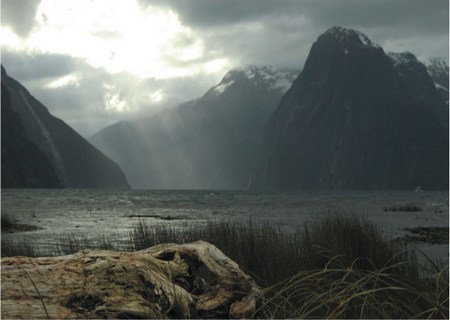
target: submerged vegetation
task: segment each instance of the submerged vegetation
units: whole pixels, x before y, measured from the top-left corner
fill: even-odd
[[[417,205],[411,204],[407,204],[403,205],[394,205],[386,207],[384,209],[385,212],[419,212],[423,211],[423,208]]]
[[[7,214],[2,214],[1,217],[1,230],[2,234],[5,233],[11,233],[23,231],[29,231],[38,229],[37,227],[30,225],[24,224],[20,224],[11,216]]]
[[[16,228],[17,224],[17,222],[10,216],[6,214],[2,214],[1,217],[1,228],[2,230],[7,229],[11,229]]]
[[[93,240],[73,235],[61,238],[58,244],[39,249],[25,241],[9,242],[2,240],[2,255],[23,255],[32,256],[68,254],[87,248],[126,250],[139,250],[163,243],[181,243],[202,240],[212,243],[240,265],[242,269],[252,275],[261,287],[265,288],[265,296],[254,317],[261,318],[411,318],[449,318],[448,267],[439,265],[430,260],[424,262],[417,258],[417,254],[403,243],[387,240],[377,226],[364,218],[336,213],[329,213],[311,222],[295,232],[288,232],[280,227],[275,227],[268,222],[233,220],[210,221],[203,224],[188,225],[182,229],[166,225],[152,225],[141,219],[129,233],[128,241],[121,243],[111,243],[104,235]]]

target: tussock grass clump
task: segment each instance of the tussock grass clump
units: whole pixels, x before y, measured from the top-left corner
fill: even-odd
[[[260,284],[264,286],[274,284],[298,273],[303,270],[310,270],[321,269],[331,263],[330,258],[336,255],[341,256],[339,263],[363,270],[374,270],[396,264],[396,272],[400,274],[406,274],[413,279],[417,278],[419,273],[415,264],[416,258],[413,252],[406,247],[405,243],[393,242],[385,238],[377,226],[366,219],[352,215],[345,215],[337,213],[329,213],[318,218],[295,232],[288,232],[280,227],[275,227],[266,222],[257,223],[251,220],[228,220],[210,221],[200,225],[191,225],[182,229],[163,225],[152,226],[141,220],[130,233],[130,241],[134,250],[139,250],[162,243],[181,243],[201,240],[209,242],[215,245],[236,262],[245,270],[253,275]],[[411,263],[397,265],[397,263],[406,261]]]
[[[336,212],[332,212],[321,216],[304,227],[304,231],[300,237],[300,255],[304,257],[302,269],[307,270],[321,269],[331,264],[335,261],[342,265],[363,270],[375,270],[394,265],[397,267],[390,270],[402,274],[406,274],[413,279],[418,278],[418,271],[416,266],[417,258],[415,254],[405,243],[393,242],[385,237],[379,227],[366,218],[353,215],[346,215]],[[335,256],[340,256],[339,260],[330,259]],[[397,264],[400,262],[409,262],[405,264]]]
[[[257,223],[253,221],[213,221],[200,225],[193,225],[182,229],[165,226],[152,226],[141,220],[131,233],[130,238],[136,250],[160,243],[171,242],[180,243],[190,241],[203,240],[213,243],[255,278],[261,286],[266,287],[264,300],[254,317],[260,318],[448,318],[448,267],[437,266],[431,259],[428,264],[419,263],[416,254],[404,244],[391,241],[384,237],[379,228],[368,220],[361,217],[331,212],[319,217],[292,234],[281,228],[275,228],[267,222]]]
[[[351,266],[346,266],[346,262],[339,266],[341,256],[336,256],[330,259],[330,264],[323,269],[303,271],[265,290],[265,299],[253,317],[260,318],[330,318],[377,319],[408,318],[419,319],[425,318],[432,319],[442,318],[447,319],[449,315],[448,274],[448,267],[432,271],[419,281],[410,279],[396,275],[395,269],[401,267],[396,264],[372,271],[362,270],[355,268],[357,261]]]
[[[427,264],[419,263],[416,253],[403,244],[391,241],[384,237],[379,228],[367,219],[352,215],[343,215],[336,212],[324,215],[306,225],[299,239],[299,253],[302,265],[301,271],[265,289],[265,300],[254,317],[273,318],[448,318],[449,289],[448,266],[442,267],[429,260]]]
[[[101,236],[94,238],[88,238],[85,236],[80,236],[73,234],[60,237],[54,246],[55,252],[51,255],[62,255],[71,254],[87,249],[115,250],[118,248],[114,245],[114,242],[109,240],[106,236]]]
[[[141,220],[130,233],[130,240],[133,250],[139,250],[162,243],[182,243],[202,240],[214,244],[233,260],[237,262],[242,269],[253,275],[256,281],[263,286],[270,285],[282,280],[300,271],[302,258],[299,254],[299,233],[287,233],[282,228],[271,225],[267,222],[257,223],[251,220],[227,220],[209,221],[202,224],[188,225],[182,229],[165,225],[151,225]]]

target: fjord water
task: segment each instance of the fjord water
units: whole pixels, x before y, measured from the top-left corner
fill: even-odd
[[[308,222],[324,213],[337,211],[365,216],[379,226],[389,238],[396,238],[409,234],[408,228],[421,227],[448,227],[448,192],[429,191],[323,191],[269,192],[244,191],[179,190],[132,190],[126,191],[75,189],[2,189],[2,214],[11,217],[19,223],[32,225],[40,228],[33,231],[2,234],[3,239],[26,239],[41,247],[57,242],[62,236],[75,235],[90,238],[104,237],[119,242],[127,239],[129,230],[141,220],[153,225],[164,224],[180,228],[180,233],[186,225],[199,224],[210,220],[231,219],[239,219],[243,224],[261,221],[268,221],[275,227],[280,227],[287,232],[294,232]],[[430,255],[448,259],[448,245],[433,245],[418,243],[419,247],[426,250]],[[386,211],[387,206],[419,206],[423,211],[411,212],[396,212]]]

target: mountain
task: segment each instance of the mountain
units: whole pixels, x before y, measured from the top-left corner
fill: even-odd
[[[333,27],[320,36],[312,46],[303,70],[281,101],[268,123],[265,134],[265,154],[266,158],[265,187],[276,189],[414,189],[419,186],[424,189],[448,189],[448,132],[441,123],[449,120],[440,119],[435,111],[440,107],[435,100],[430,101],[411,90],[417,83],[401,76],[391,60],[380,47],[359,31],[338,27]],[[428,92],[432,98],[436,96],[435,88],[427,89],[419,92]]]
[[[133,188],[181,189],[236,189],[247,188],[258,175],[264,126],[285,92],[298,72],[288,71],[281,71],[269,66],[256,67],[252,66],[242,69],[235,69],[228,72],[220,82],[205,93],[201,98],[193,100],[149,118],[118,123],[101,131],[90,138],[90,142],[118,163],[123,168]]]
[[[436,87],[440,93],[442,97],[448,106],[449,98],[449,67],[445,61],[441,58],[434,58],[426,63],[427,70],[429,74],[433,80]]]
[[[1,186],[4,188],[57,188],[62,186],[55,171],[46,155],[33,143],[27,138],[25,129],[23,127],[19,115],[11,108],[11,98],[7,89],[2,82],[1,109],[1,147],[2,151],[1,156],[1,173],[2,171]]]
[[[80,188],[130,188],[123,173],[117,165],[90,144],[63,121],[51,115],[45,106],[33,97],[20,83],[8,76],[3,66],[1,79],[2,93],[2,187],[57,187]]]
[[[443,126],[448,130],[448,108],[439,91],[440,87],[436,86],[429,74],[426,66],[422,63],[410,52],[405,52],[401,53],[387,53],[390,59],[399,76],[403,81],[410,96],[416,98],[418,102],[424,103],[430,105]]]

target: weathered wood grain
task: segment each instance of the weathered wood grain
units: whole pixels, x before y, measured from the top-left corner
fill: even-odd
[[[250,276],[246,275],[235,262],[230,259],[214,246],[205,242],[199,241],[182,245],[172,244],[159,245],[148,249],[136,252],[121,252],[97,250],[86,250],[68,256],[35,258],[21,257],[2,258],[1,289],[1,318],[188,318],[238,318],[247,317],[253,313],[261,291]]]

